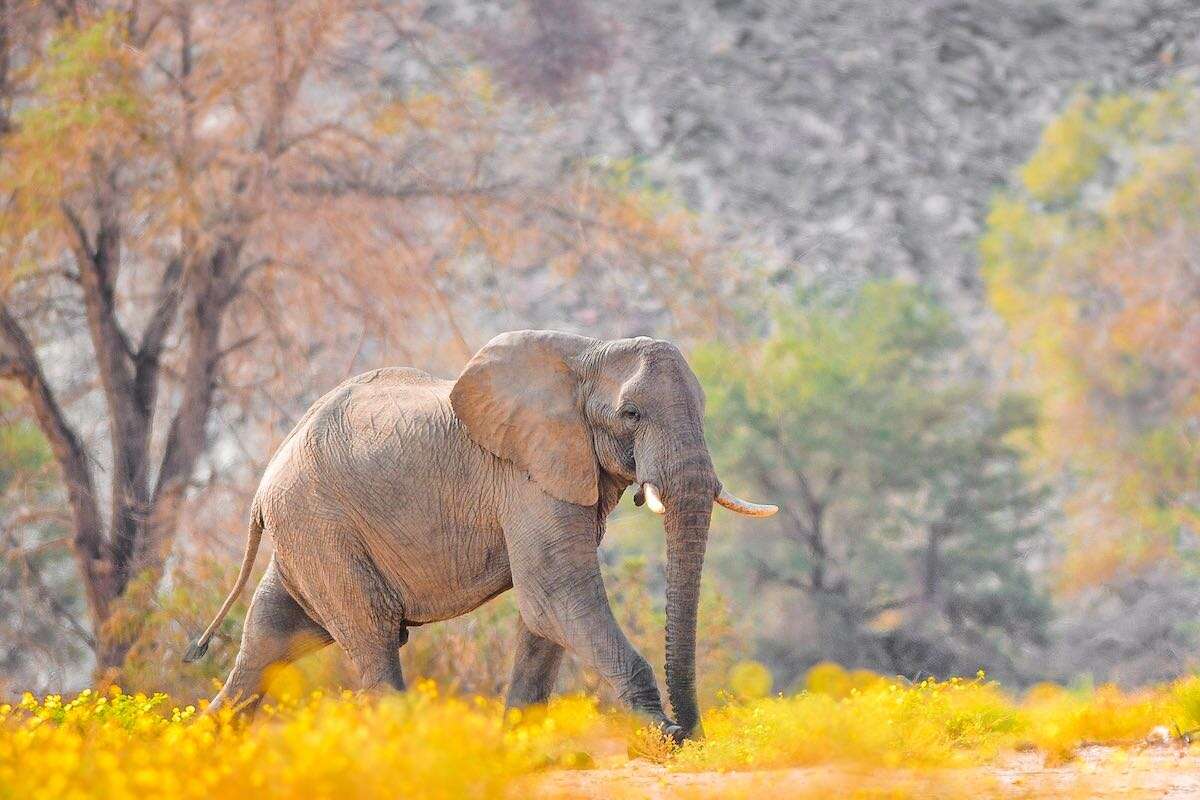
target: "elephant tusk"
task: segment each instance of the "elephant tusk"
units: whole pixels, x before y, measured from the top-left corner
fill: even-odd
[[[728,509],[747,516],[756,517],[770,517],[779,511],[777,505],[755,503],[743,500],[722,488],[716,498],[717,503]]]
[[[642,485],[645,501],[648,508],[655,513],[661,515],[665,514],[665,507],[662,501],[659,491],[655,485],[646,481]]]

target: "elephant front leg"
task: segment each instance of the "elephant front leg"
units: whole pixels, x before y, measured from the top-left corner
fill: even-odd
[[[563,647],[555,642],[532,633],[522,620],[518,617],[515,657],[506,702],[507,708],[517,708],[546,703],[554,688],[564,652]]]
[[[649,717],[674,736],[679,728],[666,718],[651,666],[631,644],[615,620],[603,583],[596,548],[595,518],[590,509],[559,502],[558,513],[540,521],[520,519],[507,524],[505,533],[518,608],[525,626],[532,634],[570,649],[584,664],[595,670],[630,708]]]

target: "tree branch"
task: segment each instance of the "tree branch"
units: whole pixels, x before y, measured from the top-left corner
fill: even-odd
[[[111,379],[122,383],[124,388],[131,386],[132,380],[128,359],[133,353],[130,342],[117,317],[114,295],[114,285],[120,258],[120,230],[110,211],[102,209],[100,225],[93,245],[81,217],[64,201],[59,206],[73,234],[72,250],[76,260],[92,337],[102,374],[108,373]]]
[[[168,263],[161,279],[154,310],[142,336],[135,358],[136,367],[134,380],[135,390],[139,404],[147,415],[152,414],[157,391],[160,358],[166,337],[175,318],[183,293],[182,277],[183,273],[183,257],[177,256]]]
[[[205,444],[205,426],[215,394],[217,369],[223,356],[220,340],[225,311],[234,298],[228,288],[238,273],[234,272],[241,249],[241,243],[224,241],[194,271],[193,300],[186,312],[188,350],[181,377],[183,384],[182,398],[170,425],[158,475],[151,499],[151,519],[137,557],[138,563],[153,568],[160,567],[176,523],[188,482]]]
[[[30,556],[32,552],[20,548],[15,541],[13,536],[10,532],[6,537],[10,546],[9,557],[20,561],[29,580],[35,585],[38,595],[58,618],[90,648],[94,650],[97,642],[91,633],[58,599],[43,578],[40,569]]]
[[[793,588],[809,593],[815,588],[809,583],[794,576],[786,573],[753,554],[748,554],[747,558],[754,566],[759,577]]]
[[[97,369],[109,414],[113,471],[111,509],[111,561],[117,593],[121,592],[130,575],[130,561],[144,525],[148,499],[150,423],[153,410],[138,393],[133,364],[135,355],[117,316],[114,287],[121,260],[120,244],[121,228],[111,196],[116,190],[109,175],[95,202],[98,227],[93,241],[89,239],[84,223],[77,213],[64,201],[59,207],[74,233],[73,248],[78,266],[90,336],[97,361]]]
[[[32,343],[6,303],[0,302],[0,377],[17,380],[26,390],[40,430],[46,438],[63,476],[74,525],[74,551],[87,585],[87,597],[94,619],[105,619],[113,596],[110,554],[103,537],[103,529],[87,454],[78,436],[67,420],[54,393],[47,380]]]
[[[508,182],[478,186],[464,185],[460,186],[440,185],[424,182],[399,186],[357,177],[343,177],[327,181],[293,181],[288,187],[299,194],[326,197],[360,196],[375,199],[392,199],[399,200],[432,197],[452,198],[490,195],[510,189],[515,184]]]
[[[796,478],[808,519],[802,518],[792,502],[781,504],[785,514],[794,521],[799,534],[791,537],[797,539],[808,548],[812,560],[810,580],[814,591],[823,591],[827,589],[828,572],[831,562],[824,532],[825,503],[815,498],[805,472],[795,467],[791,472]],[[788,494],[774,479],[764,464],[758,462],[756,471],[759,479],[772,495],[782,497]]]

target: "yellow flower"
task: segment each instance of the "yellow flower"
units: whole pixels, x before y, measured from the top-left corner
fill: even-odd
[[[1133,694],[1106,686],[1083,694],[1041,685],[1019,700],[982,679],[923,680],[912,685],[826,664],[813,677],[826,689],[854,685],[841,697],[824,691],[730,700],[704,714],[705,739],[678,746],[642,720],[600,711],[592,697],[558,697],[545,708],[505,711],[498,699],[449,696],[424,680],[409,694],[371,700],[351,692],[268,705],[258,721],[246,725],[225,715],[196,718],[196,705],[171,706],[163,695],[86,692],[72,698],[23,696],[19,704],[0,706],[0,796],[93,799],[223,798],[260,800],[315,796],[436,799],[503,796],[514,780],[548,769],[591,769],[600,753],[628,751],[674,770],[730,771],[846,762],[872,768],[968,767],[986,762],[1006,748],[1031,745],[1044,750],[1050,763],[1065,761],[1082,741],[1115,742],[1138,740],[1156,726],[1200,726],[1200,677]]]

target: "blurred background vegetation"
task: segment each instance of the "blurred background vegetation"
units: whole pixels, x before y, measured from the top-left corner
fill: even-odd
[[[228,617],[208,659],[185,667],[178,657],[230,587],[243,544],[247,502],[273,449],[308,406],[341,379],[383,364],[413,364],[449,378],[495,331],[549,326],[599,337],[656,334],[684,347],[708,394],[708,439],[724,481],[738,493],[779,503],[782,513],[764,523],[715,513],[701,614],[699,668],[706,697],[845,678],[827,662],[914,678],[986,672],[1004,681],[1145,684],[1195,670],[1200,624],[1200,11],[1183,0],[802,3],[362,0],[0,3],[0,692],[71,691],[97,680],[193,697],[207,693],[233,660],[245,601]],[[508,675],[514,606],[503,596],[465,618],[415,630],[402,654],[407,672],[466,692],[500,692]],[[624,501],[600,551],[621,625],[652,662],[662,663],[662,539],[658,521]],[[328,649],[278,681],[354,682],[337,652]],[[595,676],[570,665],[561,685],[600,691]]]

